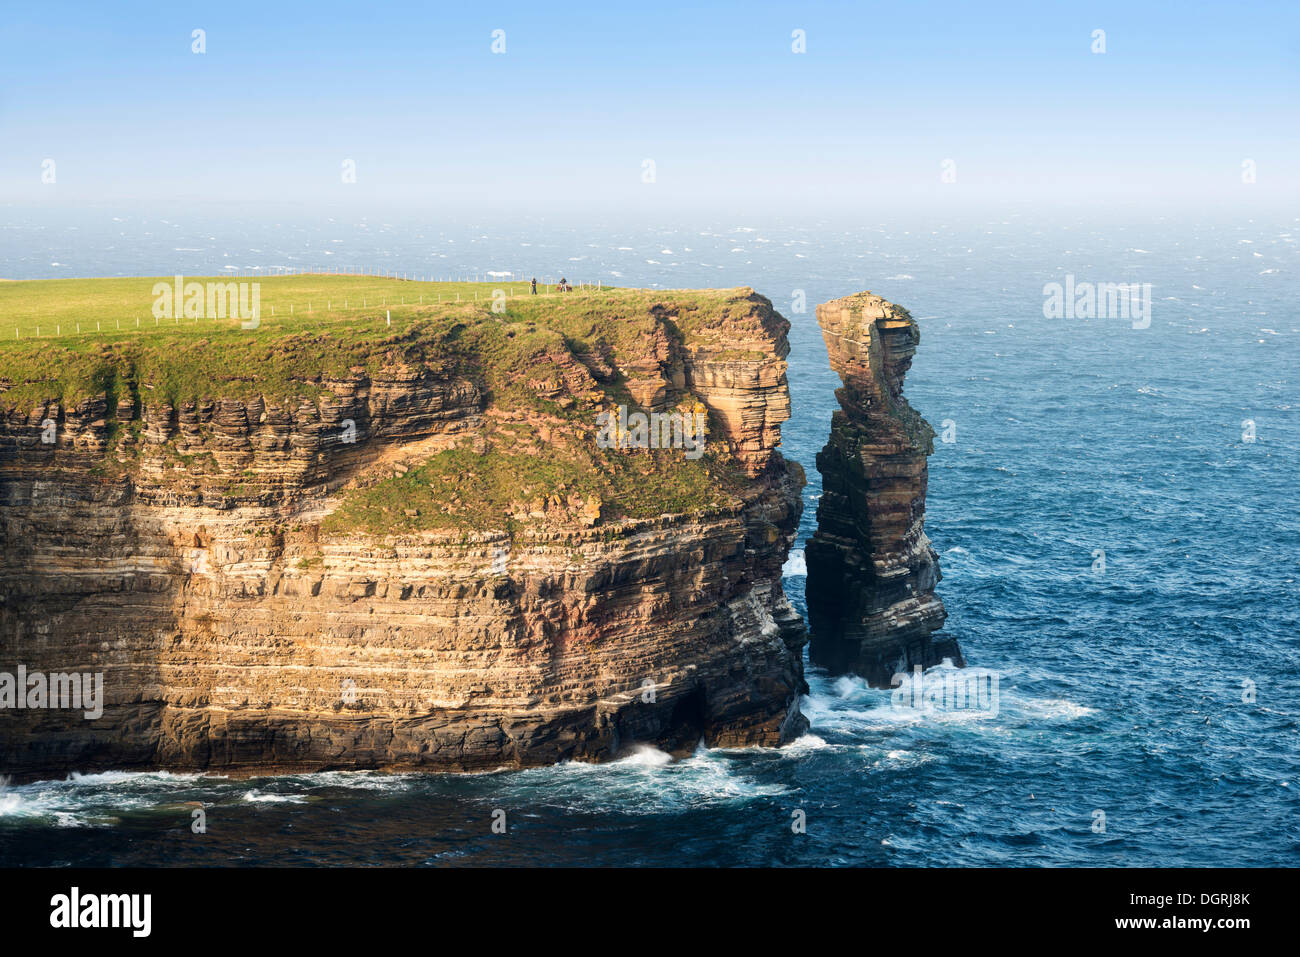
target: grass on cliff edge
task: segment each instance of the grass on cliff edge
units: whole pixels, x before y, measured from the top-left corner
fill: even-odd
[[[153,288],[157,282],[172,284],[174,277],[107,278],[0,281],[0,346],[21,339],[40,337],[55,340],[86,338],[101,341],[117,332],[155,331],[170,323],[174,330],[191,334],[210,332],[220,320],[160,320],[155,324]],[[529,292],[526,282],[427,282],[368,276],[306,274],[289,276],[257,277],[233,276],[185,277],[185,283],[259,283],[263,319],[306,318],[305,313],[339,316],[358,313],[361,309],[425,302],[490,301],[494,289],[503,289],[508,297]]]
[[[364,532],[371,535],[400,534],[429,528],[498,529],[529,523],[535,516],[527,511],[548,497],[574,495],[601,502],[601,519],[648,518],[662,514],[695,512],[727,504],[746,481],[733,462],[720,459],[714,451],[693,462],[676,455],[594,449],[578,453],[547,446],[524,454],[495,449],[479,454],[464,446],[434,454],[405,474],[347,494],[339,508],[324,519],[321,530],[330,535]],[[523,505],[523,514],[512,514]]]
[[[30,410],[45,401],[71,406],[92,396],[106,396],[111,447],[99,469],[130,472],[145,454],[177,458],[194,482],[238,497],[244,480],[200,454],[186,457],[171,447],[152,448],[139,440],[139,421],[117,422],[117,401],[126,397],[145,404],[221,398],[318,399],[330,393],[329,380],[350,378],[356,371],[429,371],[442,380],[458,376],[474,382],[528,436],[530,421],[547,421],[571,438],[561,443],[523,440],[491,425],[484,453],[461,448],[433,455],[406,474],[347,491],[326,530],[396,533],[423,528],[493,528],[518,524],[536,500],[557,493],[601,501],[603,519],[696,511],[727,503],[747,481],[723,446],[708,446],[702,460],[686,461],[679,451],[633,452],[598,450],[592,440],[595,411],[629,399],[619,365],[644,360],[652,337],[664,334],[703,341],[717,358],[764,358],[732,347],[717,327],[729,318],[747,316],[755,307],[751,289],[665,291],[610,289],[531,295],[523,284],[449,284],[353,277],[296,276],[261,279],[261,325],[246,331],[238,319],[152,320],[154,279],[0,282],[0,328],[16,338],[0,337],[0,409]],[[558,368],[549,357],[591,353],[610,360],[616,374],[588,396],[549,398],[532,381],[555,376]],[[506,292],[504,313],[493,313],[490,299],[497,288]],[[657,316],[673,317],[668,330]],[[133,429],[135,441],[119,444]]]
[[[447,362],[464,358],[464,348],[445,348],[461,327],[489,324],[508,329],[510,343],[498,360],[526,357],[530,347],[559,336],[583,349],[600,339],[625,356],[654,323],[650,310],[659,303],[682,315],[681,328],[688,335],[691,326],[749,306],[737,295],[749,290],[663,291],[608,289],[531,295],[524,283],[437,283],[366,277],[306,275],[253,280],[224,277],[186,277],[196,282],[258,281],[261,285],[261,322],[257,329],[245,330],[238,319],[157,319],[152,315],[154,284],[169,277],[0,282],[0,407],[27,409],[45,400],[71,405],[91,395],[132,392],[142,387],[171,401],[262,394],[270,399],[319,394],[323,381],[359,368],[373,371],[384,365],[424,362],[446,371]],[[492,313],[492,296],[498,288],[505,293],[505,313]]]

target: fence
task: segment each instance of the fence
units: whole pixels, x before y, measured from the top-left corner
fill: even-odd
[[[219,275],[236,278],[272,278],[294,276],[335,276],[433,283],[491,284],[504,282],[529,283],[532,276],[524,272],[494,272],[472,273],[442,276],[413,274],[408,271],[399,274],[395,271],[376,269],[372,271],[364,267],[347,266],[339,267],[291,267],[270,266],[266,267],[228,267]],[[559,279],[549,274],[537,278],[539,287],[557,285]],[[603,288],[603,280],[594,282],[582,281],[569,283],[575,287]]]
[[[529,279],[512,279],[500,274],[479,273],[461,276],[429,277],[379,270],[368,272],[359,267],[346,267],[330,270],[320,267],[249,267],[228,270],[218,279],[225,280],[315,276],[326,277],[349,277],[456,286],[477,285],[489,288],[446,292],[430,291],[397,296],[390,302],[387,294],[380,294],[376,303],[370,293],[354,296],[343,296],[341,306],[338,299],[331,298],[272,303],[262,308],[259,318],[275,318],[279,306],[281,316],[295,316],[304,305],[306,315],[311,315],[323,305],[326,312],[463,302],[491,302],[497,290],[502,290],[507,299],[533,295]],[[195,325],[206,319],[242,317],[210,316],[188,317],[176,315],[161,319],[151,313],[126,317],[127,324],[123,329],[123,317],[84,320],[87,327],[83,333],[82,321],[75,320],[65,323],[56,320],[24,327],[14,324],[14,339],[63,337],[62,324],[70,325],[69,335],[90,335],[89,323],[94,322],[94,333],[132,331],[167,325]],[[538,296],[599,291],[603,289],[602,281],[591,282],[582,280],[568,283],[568,292],[561,293],[556,278],[547,275],[538,278]],[[113,323],[109,329],[104,328],[105,322]]]

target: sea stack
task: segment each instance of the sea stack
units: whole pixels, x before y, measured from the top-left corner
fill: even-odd
[[[940,632],[947,614],[934,590],[940,578],[938,557],[924,531],[928,455],[933,451],[934,431],[902,395],[903,381],[919,342],[919,328],[906,310],[866,291],[819,305],[816,312],[832,365],[844,384],[836,392],[841,408],[833,413],[830,439],[816,459],[824,487],[817,514],[818,528],[806,551],[811,662],[837,673],[861,674],[873,686],[888,687],[895,674],[938,664],[946,658],[959,666],[964,664],[955,639]]]

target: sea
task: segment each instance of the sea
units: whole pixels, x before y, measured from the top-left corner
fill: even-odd
[[[808,667],[807,734],[781,749],[708,749],[677,760],[646,745],[613,762],[470,774],[323,773],[236,779],[211,774],[69,771],[62,779],[0,787],[0,864],[53,866],[354,865],[453,866],[1300,866],[1300,216],[1019,210],[982,214],[768,219],[628,224],[594,215],[473,221],[405,212],[386,217],[296,209],[170,214],[90,206],[69,211],[0,206],[0,275],[10,279],[127,275],[254,275],[312,266],[439,278],[513,276],[657,288],[753,286],[791,321],[789,379],[794,414],[783,430],[783,452],[806,468],[805,509],[784,586],[803,612],[805,542],[814,530],[821,483],[814,457],[827,438],[836,385],[814,315],[814,304],[866,289],[909,308],[922,332],[905,393],[939,433],[930,465],[926,528],[941,561],[940,594],[969,667],[997,680],[992,707],[953,707]],[[1062,315],[1048,307],[1052,285],[1122,284],[1150,305],[1138,315]],[[942,666],[919,679],[934,683],[953,670]]]

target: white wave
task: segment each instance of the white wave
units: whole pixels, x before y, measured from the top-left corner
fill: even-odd
[[[1023,695],[1001,675],[993,690],[992,707],[974,707],[945,710],[924,699],[936,683],[963,672],[946,659],[941,665],[924,671],[919,688],[916,676],[910,673],[900,676],[897,689],[871,689],[862,678],[855,676],[829,677],[814,670],[808,675],[811,691],[801,702],[803,712],[810,722],[812,733],[819,735],[843,735],[861,740],[863,736],[917,727],[951,728],[962,733],[1005,734],[1012,729],[1052,722],[1072,721],[1094,714],[1094,709],[1060,698],[1036,698]],[[924,706],[910,707],[912,700],[925,701]]]
[[[7,817],[46,820],[62,827],[85,826],[108,823],[122,812],[153,807],[161,804],[172,803],[178,790],[188,790],[199,775],[173,775],[166,772],[107,772],[100,774],[72,776],[62,781],[42,781],[0,789],[0,818]]]
[[[884,281],[893,281],[914,280],[913,276],[909,274],[899,274],[896,275],[884,277]]]
[[[28,816],[31,812],[30,807],[19,794],[0,791],[0,818],[9,817]]]
[[[787,559],[782,568],[782,575],[788,577],[807,576],[807,570],[804,550],[800,549],[796,549],[791,551]]]
[[[692,807],[715,806],[790,793],[784,785],[761,783],[743,773],[749,763],[735,759],[736,751],[767,751],[773,749],[744,749],[728,750],[699,748],[691,757],[677,760],[650,746],[639,746],[626,758],[602,764],[574,762],[510,773],[510,788],[518,794],[527,794],[527,800],[584,812],[603,811],[613,806],[626,813],[650,815]]]
[[[825,739],[815,734],[806,733],[781,748],[784,753],[792,755],[830,749],[832,746],[827,743]]]
[[[1021,710],[1030,715],[1050,719],[1074,720],[1095,713],[1095,709],[1090,708],[1062,699],[1031,699],[1024,699],[1020,704]]]
[[[86,773],[73,771],[63,782],[53,782],[57,785],[70,785],[76,787],[99,787],[119,785],[152,787],[160,784],[173,787],[187,786],[204,778],[204,774],[197,772],[188,773],[164,771],[160,770],[143,772],[123,771],[110,771]]]
[[[671,755],[650,745],[636,745],[628,755],[611,763],[647,767],[662,767],[671,763],[673,759]]]
[[[391,773],[367,770],[356,771],[329,771],[290,775],[292,779],[305,785],[310,788],[325,787],[334,787],[381,791],[392,791],[405,789],[422,779],[422,775],[410,773]]]
[[[255,789],[247,792],[242,796],[241,800],[248,803],[266,803],[270,804],[281,803],[305,804],[309,800],[303,795],[290,795],[261,792]]]
[[[852,675],[843,675],[836,678],[833,684],[836,694],[842,698],[848,698],[856,696],[869,690],[866,680],[860,676]]]

